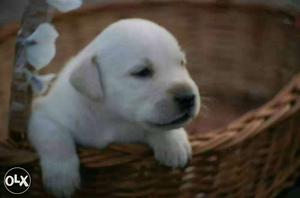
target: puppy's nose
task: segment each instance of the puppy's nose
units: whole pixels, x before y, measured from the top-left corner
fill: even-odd
[[[177,94],[174,96],[174,100],[177,104],[181,110],[185,111],[189,111],[194,107],[195,103],[195,94],[193,93],[179,93],[181,94]]]

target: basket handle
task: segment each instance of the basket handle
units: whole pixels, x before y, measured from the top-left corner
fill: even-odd
[[[15,56],[12,75],[11,93],[10,100],[9,123],[9,137],[18,142],[26,139],[26,134],[31,105],[32,97],[32,91],[30,86],[28,85],[27,80],[23,71],[25,68],[31,71],[33,70],[33,67],[26,61],[24,44],[23,46],[22,41],[30,35],[35,31],[39,24],[52,20],[49,13],[50,11],[48,4],[45,0],[30,0],[23,14],[21,23],[20,30],[17,37],[15,48]]]

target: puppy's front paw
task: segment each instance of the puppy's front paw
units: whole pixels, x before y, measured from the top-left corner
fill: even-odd
[[[172,168],[179,167],[184,167],[188,162],[191,157],[192,153],[191,145],[190,144],[186,135],[185,131],[181,130],[183,131],[177,131],[166,136],[160,137],[158,136],[153,139],[152,138],[151,144],[154,150],[154,154],[156,159],[161,163],[167,166],[174,167]]]
[[[80,187],[80,182],[79,163],[77,157],[76,159],[72,159],[63,161],[43,160],[41,166],[42,164],[43,183],[47,191],[51,193],[56,197],[71,197],[71,196],[74,192],[74,191]]]

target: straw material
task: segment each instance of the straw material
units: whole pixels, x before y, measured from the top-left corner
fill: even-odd
[[[150,149],[142,145],[112,145],[103,150],[79,148],[78,152],[81,160],[83,181],[81,190],[76,193],[76,197],[185,197],[210,198],[214,197],[243,198],[249,197],[264,198],[274,197],[283,189],[291,185],[299,175],[300,159],[299,153],[300,125],[300,72],[299,47],[300,42],[299,33],[292,25],[291,16],[284,12],[255,6],[211,3],[206,4],[189,1],[183,2],[179,1],[109,4],[55,17],[54,22],[61,35],[58,41],[58,54],[45,73],[58,71],[69,58],[73,56],[105,27],[118,19],[132,17],[141,17],[155,21],[169,29],[179,40],[187,54],[188,68],[199,87],[200,91],[222,102],[238,106],[242,102],[244,106],[253,101],[256,107],[263,103],[264,105],[247,113],[234,121],[218,129],[204,133],[199,131],[200,117],[189,128],[190,138],[193,148],[193,159],[186,168],[173,170],[158,164],[155,160]],[[36,155],[26,140],[26,122],[29,112],[18,112],[10,119],[10,136],[14,139],[0,143],[0,172],[1,178],[9,167],[19,165],[25,166],[32,176],[32,185],[27,194],[29,198],[47,196],[42,187],[41,172]],[[9,76],[13,52],[12,48],[17,27],[11,27],[0,32],[0,57],[1,61],[0,74],[1,81],[7,80],[1,84],[0,91],[5,97],[0,98],[2,104],[8,104]],[[27,91],[16,93],[22,100],[26,100]],[[7,107],[0,110],[1,121],[8,111]],[[8,193],[0,190],[0,195]],[[2,137],[6,133],[1,129]]]

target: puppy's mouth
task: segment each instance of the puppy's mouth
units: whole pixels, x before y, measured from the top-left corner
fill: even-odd
[[[189,113],[184,113],[182,114],[181,114],[176,117],[173,120],[165,122],[149,122],[150,124],[155,126],[158,127],[168,127],[182,124],[188,120],[191,116],[191,114]]]

